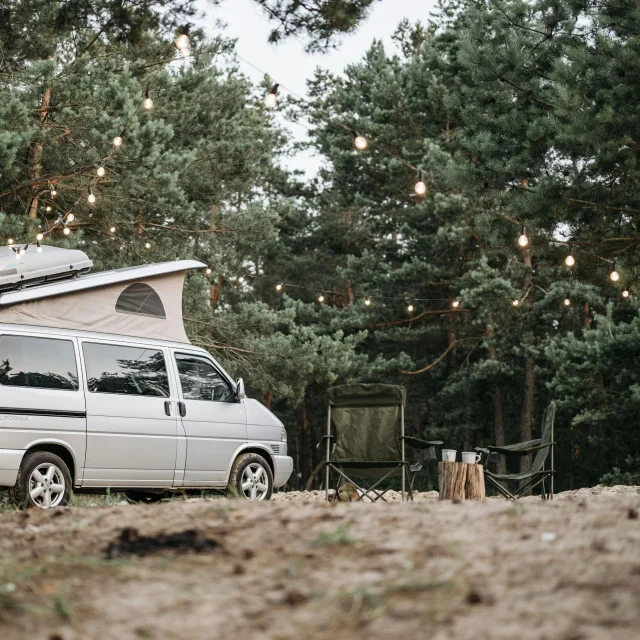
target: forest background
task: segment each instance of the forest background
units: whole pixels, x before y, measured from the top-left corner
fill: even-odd
[[[194,257],[210,267],[188,279],[183,309],[190,340],[208,349],[285,422],[296,469],[291,488],[304,487],[322,455],[316,447],[325,424],[327,386],[349,381],[398,383],[408,388],[407,429],[413,435],[443,438],[452,449],[526,440],[538,434],[543,409],[556,400],[557,489],[572,488],[601,482],[637,484],[640,473],[640,271],[638,156],[640,148],[640,10],[635,0],[602,3],[588,0],[445,0],[421,24],[399,23],[392,54],[375,41],[363,59],[336,76],[318,70],[304,99],[280,89],[274,108],[263,104],[274,80],[255,86],[242,74],[230,38],[203,36],[191,0],[0,0],[0,239],[33,245],[39,232],[47,244],[85,250],[99,269]],[[328,51],[364,20],[375,0],[254,0],[273,22],[272,42],[293,36],[303,37],[310,50]],[[318,176],[310,181],[282,163],[299,145],[280,124],[286,118],[308,128],[311,144],[324,160]],[[176,49],[179,34],[188,34],[188,48]],[[358,134],[369,143],[363,150],[353,144]]]

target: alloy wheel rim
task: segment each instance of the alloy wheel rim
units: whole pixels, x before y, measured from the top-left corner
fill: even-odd
[[[268,476],[264,468],[261,464],[253,462],[249,464],[245,469],[242,475],[241,484],[241,488],[244,495],[247,499],[257,501],[264,500],[268,492],[269,486]]]
[[[44,463],[37,466],[32,472],[29,478],[28,489],[31,501],[35,506],[44,509],[52,508],[58,506],[63,500],[66,486],[62,471],[54,463]]]

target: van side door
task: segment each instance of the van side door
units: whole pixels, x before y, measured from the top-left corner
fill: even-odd
[[[247,441],[246,413],[243,401],[236,401],[234,387],[212,361],[202,355],[179,351],[174,351],[174,358],[180,384],[179,397],[181,418],[187,441],[187,448],[184,486],[224,486],[233,456],[239,447]]]
[[[167,369],[169,353],[168,349],[136,343],[83,339],[81,345],[87,383],[86,395],[87,415],[87,451],[83,486],[109,487],[142,487],[167,488],[173,486],[177,451],[178,423],[175,408],[177,400],[175,382],[169,378]]]

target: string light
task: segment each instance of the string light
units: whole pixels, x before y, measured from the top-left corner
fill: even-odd
[[[238,277],[237,281],[239,284],[243,284],[244,282],[244,278],[245,277],[242,276]]]
[[[276,105],[277,99],[277,95],[279,84],[275,83],[267,93],[264,98],[264,105],[268,108],[272,108]]]
[[[50,190],[50,196],[53,198],[55,198],[57,194],[57,190],[53,187],[51,187]]]
[[[519,304],[519,300],[517,299],[513,299],[512,302],[512,306],[517,307]]]
[[[148,242],[145,243],[145,248],[148,249],[150,249],[151,248],[151,244]]]
[[[566,308],[567,307],[571,306],[571,302],[569,298],[568,297],[564,299],[563,304]]]
[[[283,284],[282,283],[278,283],[275,288],[277,292],[281,292],[283,288]]]
[[[189,36],[185,33],[180,33],[176,38],[174,44],[181,54],[184,54],[188,51],[190,44]]]
[[[414,311],[414,306],[411,304],[409,304],[407,308],[407,310],[410,314],[411,313]]]
[[[325,299],[324,295],[322,294],[320,294],[317,299],[320,304],[324,303]]]
[[[628,298],[630,294],[627,288],[625,288],[622,292],[622,294],[621,294],[624,299]]]
[[[354,133],[354,144],[357,150],[363,150],[367,148],[368,144],[368,142],[366,138],[360,135]]]
[[[459,308],[460,304],[461,303],[457,300],[454,300],[452,303],[452,307],[455,309]]]
[[[205,271],[206,275],[210,275],[212,272],[211,268],[207,267]]]
[[[36,249],[38,253],[42,253],[42,246],[39,239],[38,241],[37,239],[37,249]]]
[[[574,266],[576,261],[575,260],[573,253],[573,248],[572,248],[569,255],[565,258],[565,264],[570,268]]]
[[[421,180],[415,184],[414,189],[416,194],[421,196],[426,194],[427,188],[425,183]]]
[[[48,205],[45,207],[45,211],[48,212],[50,212],[52,209],[52,207]]]
[[[150,88],[148,85],[145,91],[145,98],[143,101],[143,106],[146,111],[151,110],[153,107],[153,101],[150,96]]]
[[[618,272],[616,270],[616,266],[614,261],[612,271],[610,272],[609,277],[612,282],[616,282],[618,281],[620,277]]]
[[[71,212],[70,211],[67,215],[67,222],[71,222],[75,220],[75,215]]]
[[[115,136],[112,142],[112,143],[115,148],[119,148],[122,145],[123,141],[123,135],[122,134]]]
[[[98,177],[104,177],[106,172],[106,170],[104,164],[105,163],[101,163],[99,167],[97,168],[96,173]],[[114,143],[115,145],[115,140]]]
[[[371,306],[372,302],[370,298],[368,297],[367,296],[364,300],[364,305],[368,307]]]
[[[64,226],[63,229],[63,234],[68,236],[69,234],[70,236],[71,230],[66,226]]]
[[[13,245],[14,243],[14,239],[9,237],[7,241],[8,245]]]
[[[37,241],[39,241],[43,240],[44,236],[44,234],[42,233],[38,233],[36,236]]]
[[[94,205],[96,201],[96,199],[95,195],[92,190],[90,186],[89,189],[89,193],[87,197],[87,200],[90,205]]]
[[[114,234],[116,232],[116,228],[115,226],[111,226],[109,230],[111,234]]]
[[[523,248],[527,247],[529,244],[529,239],[526,234],[526,230],[524,224],[522,227],[521,234],[518,239],[518,245]]]

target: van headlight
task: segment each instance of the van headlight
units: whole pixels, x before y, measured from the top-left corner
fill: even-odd
[[[281,434],[281,441],[286,443],[287,441],[287,433],[285,427],[282,427]]]

